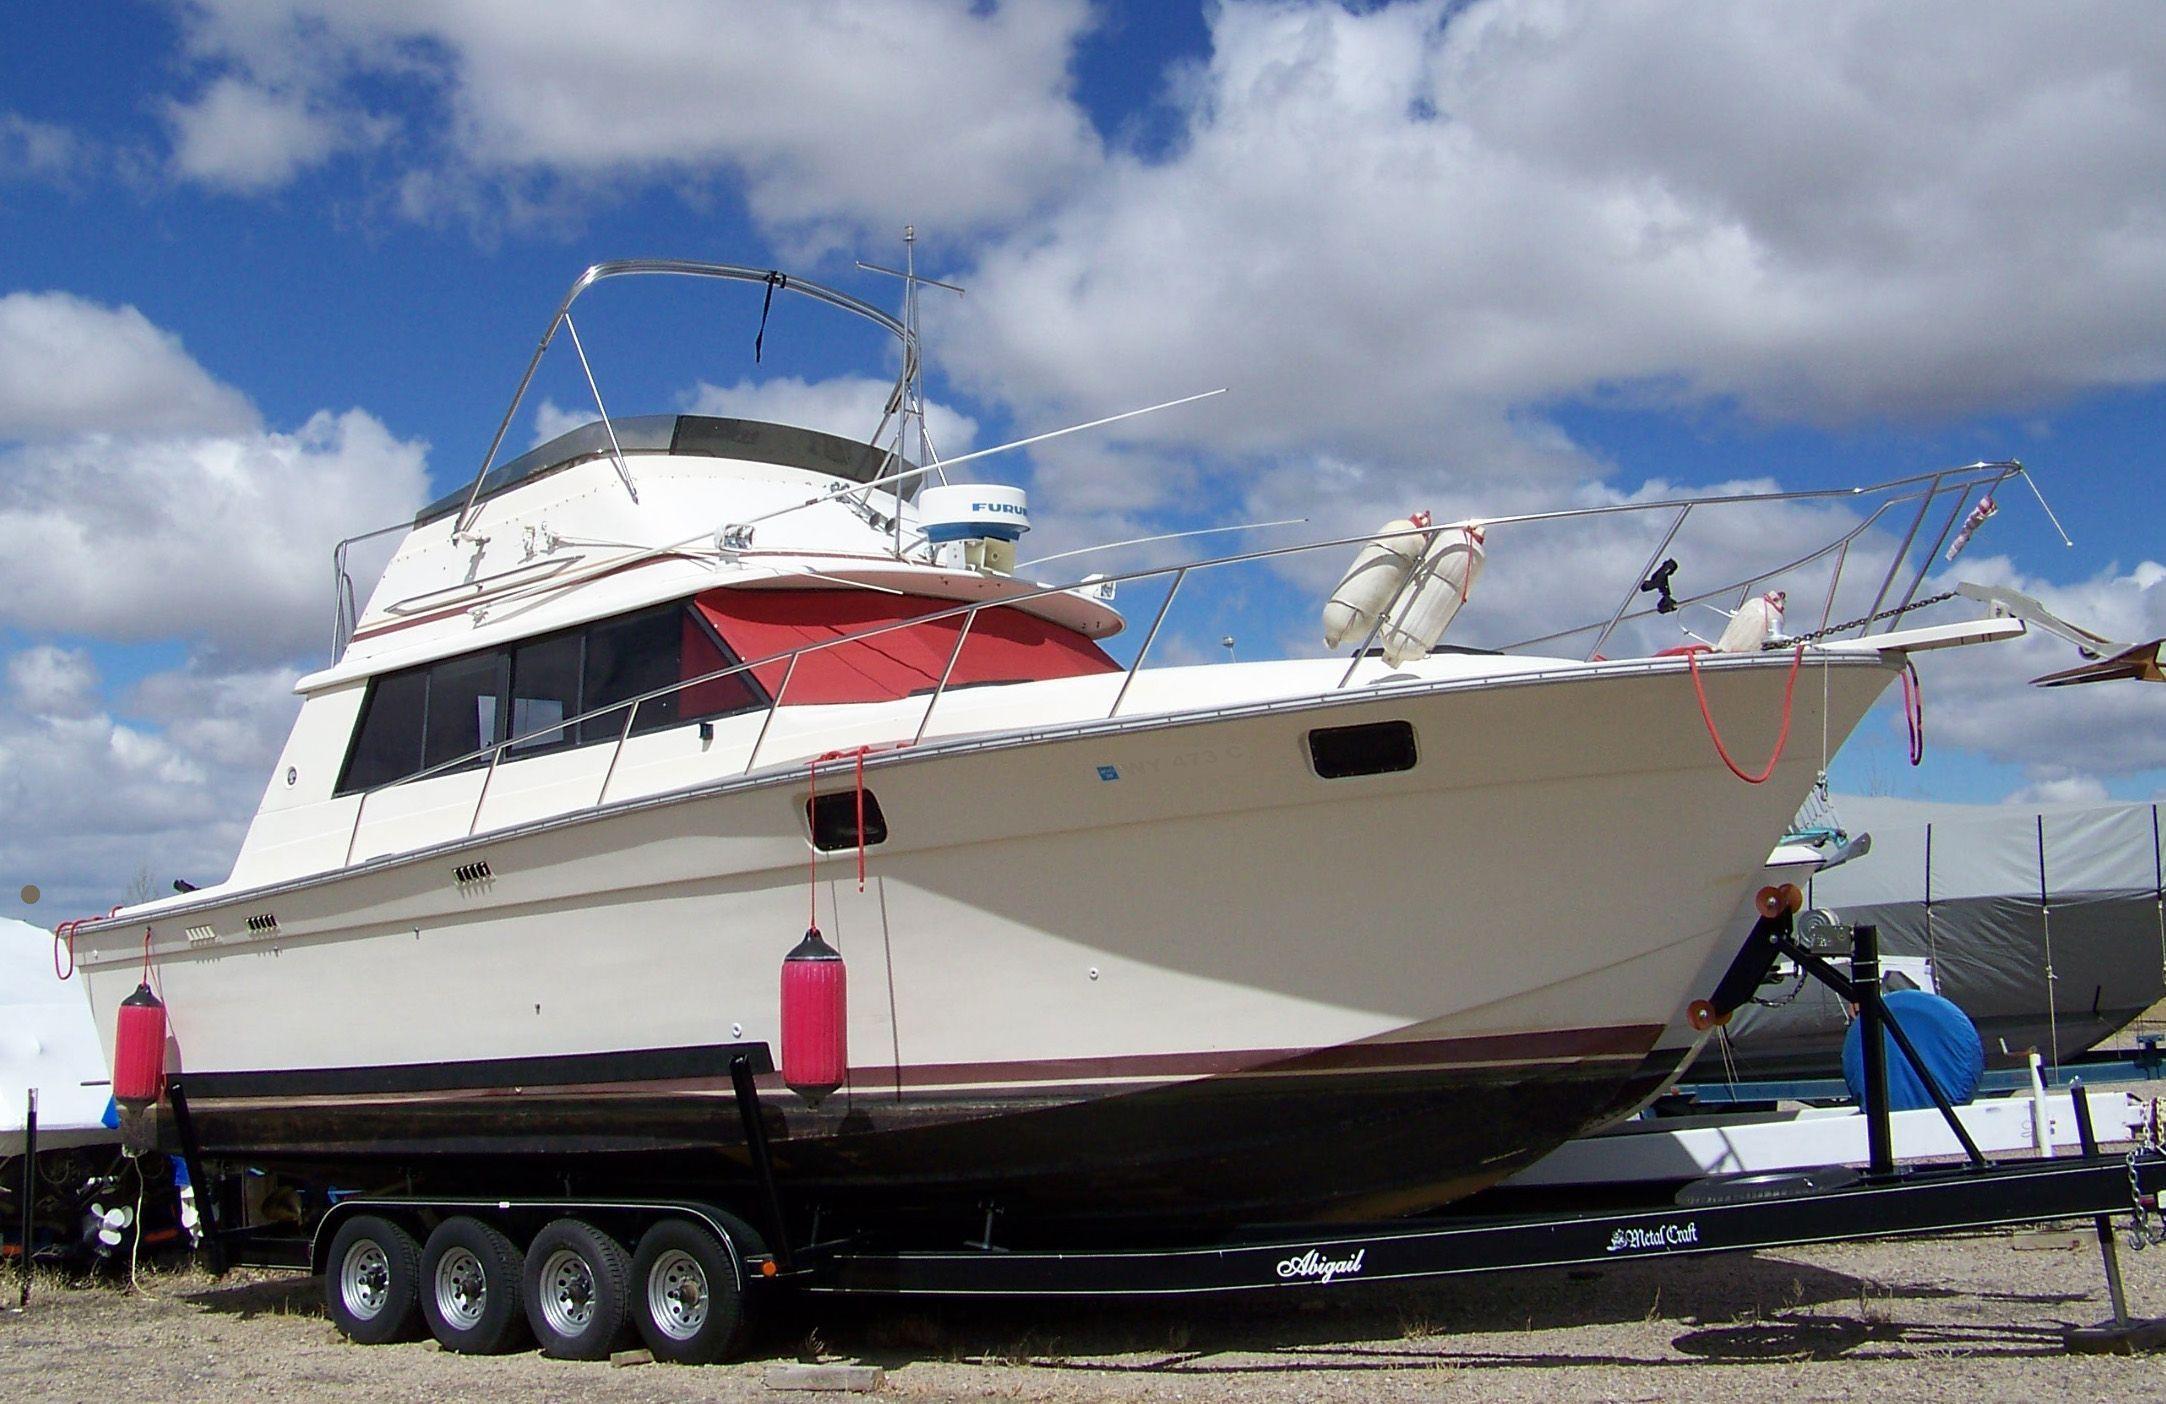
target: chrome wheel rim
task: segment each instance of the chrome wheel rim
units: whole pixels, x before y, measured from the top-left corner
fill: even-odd
[[[387,1254],[381,1245],[373,1240],[364,1240],[350,1248],[341,1266],[340,1281],[341,1301],[349,1314],[358,1321],[370,1321],[382,1312],[389,1298],[389,1263]]]
[[[476,1255],[464,1247],[453,1247],[443,1254],[437,1264],[434,1279],[434,1296],[439,1313],[448,1326],[461,1330],[471,1330],[479,1324],[486,1308],[487,1280],[484,1268]]]
[[[685,1251],[672,1249],[658,1256],[648,1274],[646,1284],[648,1312],[651,1321],[665,1336],[678,1341],[689,1341],[695,1337],[707,1321],[709,1296],[707,1276],[698,1260]]]
[[[574,1338],[587,1330],[594,1320],[596,1307],[596,1284],[593,1269],[581,1254],[571,1249],[559,1249],[546,1258],[541,1275],[541,1305],[543,1316],[553,1331],[561,1337]]]

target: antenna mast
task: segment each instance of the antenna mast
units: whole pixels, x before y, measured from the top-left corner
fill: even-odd
[[[916,423],[919,450],[916,463],[930,467],[944,485],[947,481],[927,428],[922,378],[923,368],[919,316],[919,287],[928,284],[962,295],[964,288],[915,274],[915,229],[913,224],[904,226],[905,268],[899,271],[860,260],[855,263],[859,269],[899,278],[904,282],[903,317],[907,361],[896,441],[897,458],[907,458],[909,425]],[[895,520],[895,553],[902,556],[902,517],[899,487]]]

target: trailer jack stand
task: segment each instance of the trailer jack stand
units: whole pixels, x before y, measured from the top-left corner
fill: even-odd
[[[2166,1318],[2132,1319],[2129,1315],[2117,1244],[2110,1216],[2101,1212],[2093,1220],[2100,1247],[2113,1318],[2094,1326],[2069,1328],[2064,1331],[2064,1345],[2070,1353],[2127,1355],[2166,1348]],[[2099,1154],[2086,1091],[2079,1078],[2070,1085],[2082,1153],[2087,1157]]]

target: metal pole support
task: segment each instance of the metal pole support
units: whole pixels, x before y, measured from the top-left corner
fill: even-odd
[[[28,1090],[22,1162],[20,1262],[21,1278],[18,1311],[27,1309],[32,1283],[32,1241],[35,1222],[34,1213],[35,1195],[39,1089],[33,1087]]]
[[[760,1189],[767,1219],[771,1254],[779,1271],[789,1271],[792,1265],[786,1221],[774,1172],[764,1123],[761,1117],[757,1091],[749,1058],[741,1054],[731,1060],[730,1071],[752,1171]]]
[[[1864,1076],[1864,1102],[1868,1123],[1869,1173],[1876,1177],[1891,1177],[1895,1174],[1885,1048],[1883,1033],[1885,1011],[1877,997],[1881,981],[1877,925],[1862,922],[1854,928],[1850,979],[1856,990],[1862,1041],[1861,1046]]]
[[[223,1276],[229,1265],[216,1206],[216,1188],[203,1173],[199,1147],[182,1079],[178,1074],[167,1080],[167,1092],[185,1165],[194,1194],[202,1236],[206,1268],[215,1276]]]
[[[2115,1327],[2126,1328],[2132,1324],[2127,1308],[2124,1284],[2118,1257],[2118,1247],[2109,1215],[2103,1214],[2094,1216],[2094,1224],[2101,1250]],[[2096,1157],[2099,1151],[2086,1090],[2079,1078],[2071,1083],[2070,1090],[2082,1154],[2087,1158]]]

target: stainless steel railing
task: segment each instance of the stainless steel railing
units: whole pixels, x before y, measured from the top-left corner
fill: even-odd
[[[923,741],[982,610],[1011,608],[1055,596],[1168,578],[1167,590],[1103,717],[1117,719],[1185,581],[1200,572],[1357,546],[1377,538],[1374,532],[1230,554],[1019,591],[998,599],[960,604],[742,661],[511,736],[361,793],[345,850],[351,863],[371,796],[486,761],[487,768],[467,826],[468,836],[478,832],[484,805],[506,753],[621,711],[624,717],[591,808],[604,804],[643,705],[699,687],[780,664],[784,671],[739,773],[753,773],[803,658],[828,649],[857,645],[893,632],[959,619],[958,635],[907,744]],[[1677,607],[1750,593],[1760,585],[1833,555],[1837,560],[1825,593],[1820,623],[1829,619],[1852,546],[1895,508],[1914,501],[1919,505],[1883,577],[1867,616],[1878,615],[1937,499],[1952,494],[1953,503],[1932,551],[1919,560],[1896,612],[1910,607],[1938,552],[1976,490],[1991,491],[2025,469],[2013,460],[1975,463],[1861,487],[1715,495],[1469,519],[1412,529],[1430,544],[1442,533],[1637,514],[1669,514],[1668,525],[1645,567],[1630,581],[1617,608],[1601,619],[1507,644],[1503,652],[1525,649],[1595,630],[1591,658],[1621,625],[1657,614],[1655,608],[1631,609],[1643,581],[1697,509],[1792,502],[1872,502],[1872,509],[1830,541],[1780,564],[1674,600]],[[1381,618],[1358,647],[1334,688],[1345,688],[1382,627]]]

